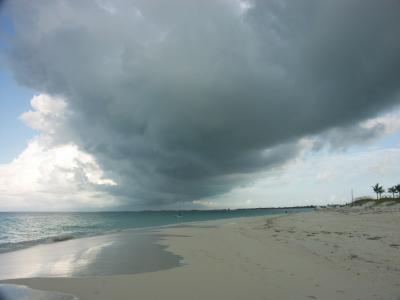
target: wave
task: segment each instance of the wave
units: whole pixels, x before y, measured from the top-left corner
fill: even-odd
[[[86,236],[84,235],[60,234],[62,235],[48,237],[39,239],[24,241],[18,242],[14,242],[0,243],[0,253],[3,253],[10,252],[23,249],[42,244],[47,244],[60,242],[70,240],[81,237],[82,237]]]
[[[77,237],[71,234],[62,234],[64,235],[57,236],[52,238],[51,241],[56,242],[60,242],[70,240],[75,238]]]
[[[113,230],[109,231],[100,232],[94,232],[67,234],[62,234],[39,239],[25,241],[17,242],[12,242],[0,243],[0,253],[5,253],[24,249],[42,244],[48,244],[62,242],[78,238],[91,237],[119,232],[122,230]]]

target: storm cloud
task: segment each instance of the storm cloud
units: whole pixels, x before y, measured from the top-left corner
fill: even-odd
[[[315,136],[321,141],[328,140],[337,148],[367,139],[379,133],[380,127],[364,128],[359,123],[399,103],[400,80],[400,2],[396,0],[300,0],[270,0],[266,1],[206,0],[35,1],[15,0],[6,6],[14,22],[16,33],[12,39],[5,60],[19,82],[37,91],[65,98],[70,112],[66,117],[64,128],[57,128],[56,142],[73,142],[96,158],[106,174],[118,184],[109,188],[109,192],[125,201],[126,207],[163,205],[190,202],[224,193],[251,180],[259,172],[284,164],[301,150],[300,138]]]

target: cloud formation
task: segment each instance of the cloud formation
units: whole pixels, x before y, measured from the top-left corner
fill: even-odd
[[[191,0],[149,1],[145,0],[27,1],[8,1],[8,8],[15,25],[16,33],[5,60],[20,83],[47,94],[65,99],[70,110],[54,136],[71,141],[95,157],[107,176],[119,184],[111,193],[124,201],[126,207],[156,206],[193,201],[221,194],[253,179],[258,173],[283,164],[297,155],[302,149],[301,138],[315,136],[337,148],[375,136],[383,130],[380,126],[360,126],[362,122],[399,102],[400,78],[400,2],[395,0],[359,0],[319,1],[259,0],[251,1],[229,0]],[[39,129],[40,124],[31,124]]]
[[[65,144],[57,143],[57,139],[52,136],[62,123],[67,108],[64,100],[58,98],[54,99],[47,95],[37,95],[30,101],[34,110],[25,113],[21,116],[22,120],[34,129],[40,130],[41,134],[29,141],[25,150],[15,159],[10,163],[0,165],[0,206],[2,210],[35,210],[43,211],[54,210],[97,209],[106,209],[118,204],[117,200],[107,192],[106,187],[117,186],[114,181],[106,177],[93,156],[79,149],[77,145],[71,143]]]

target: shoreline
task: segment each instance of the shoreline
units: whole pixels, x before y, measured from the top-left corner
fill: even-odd
[[[105,232],[92,236],[63,239],[51,242],[42,243],[25,248],[7,252],[0,253],[0,280],[11,280],[27,278],[51,278],[55,277],[78,278],[118,275],[125,275],[157,271],[181,266],[181,257],[165,250],[166,246],[158,242],[169,237],[163,231],[176,228],[201,227],[207,227],[209,222],[221,222],[251,218],[251,216],[243,215],[234,217],[227,217],[211,220],[191,221],[143,227],[127,228]],[[280,214],[275,213],[262,215],[263,217],[310,212],[294,210]],[[122,260],[128,260],[127,264],[123,264]]]
[[[127,227],[109,229],[104,231],[90,232],[69,232],[61,233],[58,235],[50,236],[36,240],[29,240],[15,243],[8,248],[4,247],[9,243],[0,244],[0,256],[3,254],[23,250],[42,245],[49,245],[70,240],[82,239],[94,237],[98,237],[132,231],[136,232],[139,231],[150,230],[183,224],[200,222],[204,222],[224,219],[254,217],[254,215],[241,215],[237,216],[233,215],[223,216],[215,218],[206,218],[203,220],[191,220],[185,221],[183,218],[180,222],[176,222],[176,219],[169,220],[170,223],[162,224]],[[286,209],[290,213],[309,212],[314,208],[308,207],[293,207],[291,208],[260,208],[248,209],[226,210],[215,210],[201,211],[197,210],[177,211],[168,211],[169,214],[174,214],[180,212],[184,214],[195,212],[197,213],[210,212],[216,213],[229,211],[230,213],[245,212],[260,212],[257,216],[283,214]],[[54,214],[51,212],[33,212],[27,214]],[[97,212],[84,212],[81,214],[97,214]],[[162,213],[165,211],[149,211],[152,213]],[[128,214],[132,213],[136,214],[142,212],[121,212]],[[106,214],[111,213],[122,213],[120,212],[101,212]],[[7,212],[0,212],[0,214],[7,214]],[[64,212],[61,214],[69,214],[69,212]],[[19,212],[22,214],[26,214],[26,212]],[[59,215],[59,212],[54,213]],[[145,213],[148,211],[142,211]],[[15,214],[20,214],[18,213],[12,213]]]
[[[274,215],[270,216],[237,218],[199,222],[195,222],[189,226],[173,226],[156,230],[155,233],[164,237],[157,242],[171,253],[183,257],[185,263],[181,266],[158,271],[126,275],[105,276],[81,278],[39,278],[8,280],[2,282],[26,285],[36,289],[56,291],[76,295],[80,300],[109,299],[125,299],[130,295],[135,295],[142,299],[242,299],[246,298],[259,299],[398,299],[400,291],[400,234],[398,230],[400,223],[400,211],[393,209],[388,211],[378,212],[369,210],[344,212],[332,210],[315,211],[307,214]]]
[[[313,208],[309,207],[292,207],[290,208],[256,208],[252,209],[220,210],[208,210],[202,211],[198,210],[176,211],[154,211],[132,212],[102,212],[99,214],[112,214],[117,213],[130,214],[151,213],[160,214],[167,212],[172,219],[164,220],[162,224],[144,225],[132,224],[127,227],[122,226],[101,231],[85,232],[61,232],[57,235],[49,236],[35,240],[28,240],[15,243],[7,243],[0,244],[0,255],[30,248],[42,245],[50,245],[64,241],[97,237],[128,231],[145,230],[149,230],[171,226],[195,222],[211,221],[223,219],[240,218],[268,215],[273,215],[282,213],[287,210],[291,213],[295,213],[307,211],[312,211]],[[233,215],[214,217],[205,217],[201,216],[201,219],[190,220],[194,216],[186,215],[194,212],[198,214],[227,212],[235,214],[242,212],[248,213],[251,212],[258,212],[257,215],[248,214],[240,215]],[[30,213],[24,212],[11,213],[12,214],[46,214],[44,215],[60,214],[59,212],[51,213],[53,212],[34,212]],[[184,214],[185,217],[188,216],[189,220],[180,219],[173,219],[176,217],[175,213],[180,213]],[[77,213],[73,212],[72,214],[98,214],[98,212],[87,212]],[[7,214],[10,212],[0,212],[0,214]],[[61,214],[70,214],[69,212],[62,212]],[[133,215],[131,219],[135,219]]]

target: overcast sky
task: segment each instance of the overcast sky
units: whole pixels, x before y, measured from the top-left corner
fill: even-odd
[[[0,106],[0,210],[89,210],[225,208],[305,205],[348,202],[352,188],[355,196],[372,195],[371,185],[380,182],[386,187],[400,183],[400,4],[398,0],[253,0],[136,0],[30,1],[16,0],[0,3]]]

